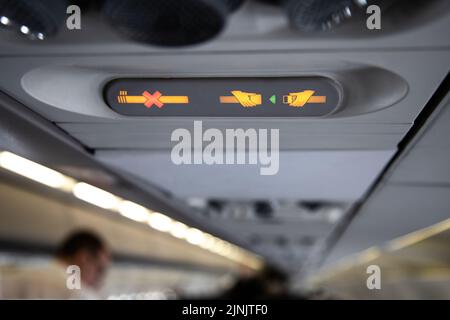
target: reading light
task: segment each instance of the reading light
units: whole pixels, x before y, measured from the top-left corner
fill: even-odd
[[[5,151],[0,153],[0,166],[3,168],[25,177],[50,187],[57,188],[65,190],[69,190],[73,187],[74,181],[71,179],[56,171],[24,158],[9,152]]]
[[[4,26],[8,26],[10,24],[10,20],[9,18],[5,16],[1,16],[0,19],[0,24],[2,24]]]
[[[66,15],[66,10],[69,4],[68,0],[0,0],[0,21],[1,25],[10,27],[12,30],[16,30],[31,40],[43,40],[47,37],[56,34],[60,27],[64,22]]]
[[[29,34],[30,31],[28,27],[26,26],[21,26],[20,29],[21,33],[25,34]]]
[[[108,192],[88,184],[83,182],[78,182],[75,186],[73,190],[73,194],[78,198],[84,201],[104,209],[117,209],[119,202],[119,198]]]

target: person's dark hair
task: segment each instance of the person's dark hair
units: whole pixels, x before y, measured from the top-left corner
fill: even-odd
[[[284,283],[288,281],[288,277],[286,273],[275,267],[271,266],[266,266],[260,273],[259,275],[262,279],[267,280],[273,281],[277,281],[281,283]]]
[[[62,243],[56,251],[56,255],[59,257],[70,257],[76,254],[81,250],[85,250],[89,252],[94,255],[105,249],[106,247],[102,239],[97,235],[90,231],[82,230],[73,233],[68,236]]]

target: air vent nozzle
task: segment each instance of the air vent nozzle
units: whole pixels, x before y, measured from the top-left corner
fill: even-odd
[[[102,10],[111,25],[123,35],[136,41],[163,46],[180,46],[197,44],[208,40],[214,37],[224,28],[228,15],[242,4],[244,0],[126,0],[106,0]]]
[[[317,31],[321,31],[329,29],[334,25],[340,24],[343,21],[351,17],[355,7],[368,5],[366,0],[287,0],[283,0],[284,6],[288,16],[291,26],[297,30],[306,32]]]

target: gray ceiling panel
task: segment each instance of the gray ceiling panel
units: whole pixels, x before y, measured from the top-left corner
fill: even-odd
[[[429,147],[442,148],[446,149],[450,148],[450,131],[449,127],[450,121],[450,95],[444,101],[441,109],[439,113],[435,118],[432,125],[427,129],[422,137],[416,142],[419,147]]]
[[[434,148],[416,147],[409,153],[393,173],[389,180],[392,183],[423,184],[437,185],[441,184],[450,186],[450,145],[449,147],[439,148]]]
[[[382,246],[391,240],[411,232],[416,231],[450,218],[450,150],[445,139],[450,132],[450,127],[448,123],[448,104],[450,95],[447,94],[407,146],[404,152],[400,155],[371,195],[358,211],[356,216],[333,248],[324,265],[326,267],[340,259],[373,246]]]
[[[327,258],[325,262],[325,266],[331,264],[344,257],[358,252],[373,246],[382,246],[388,241],[414,231],[424,228],[442,221],[450,217],[450,187],[411,186],[403,185],[401,186],[388,184],[381,188],[371,197],[351,223],[346,233],[339,239],[331,253]]]
[[[395,149],[398,142],[402,137],[404,132],[411,126],[403,124],[392,125],[382,124],[366,124],[350,123],[345,125],[332,123],[328,124],[320,122],[316,124],[307,123],[300,125],[294,120],[281,120],[276,123],[272,121],[260,121],[255,125],[237,118],[234,122],[234,128],[242,128],[246,130],[250,128],[260,129],[273,128],[280,128],[280,149],[285,150],[307,149],[312,150],[322,149],[329,150],[358,149],[366,150],[370,149],[379,150]],[[89,124],[83,123],[63,123],[58,125],[64,130],[87,146],[97,149],[169,149],[173,147],[174,143],[170,141],[171,132],[178,128],[193,129],[193,120],[188,121],[178,120],[153,120],[145,122],[133,123],[122,122]],[[203,129],[214,128],[224,130],[229,126],[226,120],[218,121],[203,121]]]
[[[393,183],[425,184],[446,185],[450,186],[450,107],[450,95],[441,104],[439,111],[430,121],[430,126],[424,130],[416,140],[413,148],[403,155],[402,160],[389,177],[389,181]]]
[[[131,150],[127,151],[123,150],[114,151],[98,150],[95,156],[100,160],[114,167],[157,184],[181,197],[205,197],[247,199],[309,199],[345,201],[354,201],[360,198],[369,187],[389,160],[395,151],[324,151],[280,152],[279,171],[276,175],[260,175],[260,165],[176,165],[172,163],[169,152],[152,152]]]

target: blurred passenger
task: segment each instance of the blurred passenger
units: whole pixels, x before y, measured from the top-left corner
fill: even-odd
[[[97,291],[101,283],[110,262],[110,254],[108,249],[104,242],[95,234],[89,231],[79,231],[72,234],[66,238],[57,250],[55,259],[45,267],[29,267],[11,272],[2,278],[1,298],[5,299],[95,299],[99,298]],[[79,282],[80,286],[72,287],[70,277],[76,277],[73,266],[79,267]]]
[[[289,293],[288,286],[288,278],[286,274],[272,267],[267,267],[254,275],[241,277],[229,290],[222,295],[219,299],[240,299],[245,300],[288,299],[304,299],[304,297],[294,296]]]

